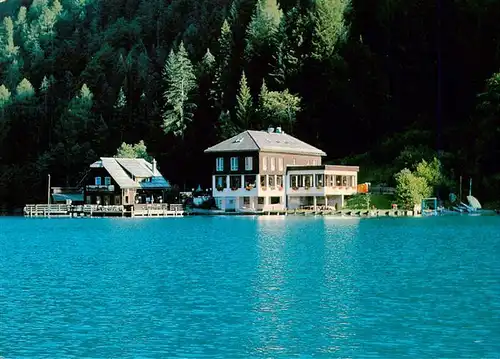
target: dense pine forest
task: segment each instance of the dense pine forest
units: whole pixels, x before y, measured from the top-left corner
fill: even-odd
[[[102,156],[113,156],[122,143],[135,144],[143,140],[150,155],[156,158],[165,177],[182,187],[210,186],[210,163],[203,153],[205,148],[244,129],[263,129],[270,125],[281,125],[284,130],[328,152],[328,160],[361,165],[366,181],[392,182],[395,172],[437,155],[449,177],[473,176],[477,195],[500,199],[500,145],[500,1],[474,0],[441,1],[353,0],[15,0],[0,2],[0,116],[0,203],[13,206],[45,199],[47,174],[51,173],[53,185],[77,185],[91,162]]]

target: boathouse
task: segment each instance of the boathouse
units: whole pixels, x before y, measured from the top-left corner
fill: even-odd
[[[149,162],[142,158],[120,158],[102,157],[98,160],[90,165],[90,170],[85,179],[84,192],[84,196],[85,204],[110,205],[125,205],[140,204],[161,203],[165,200],[166,192],[171,190],[171,185],[158,170],[156,160]]]

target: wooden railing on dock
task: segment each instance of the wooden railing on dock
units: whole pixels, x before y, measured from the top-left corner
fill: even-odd
[[[179,204],[137,204],[133,206],[131,216],[134,217],[143,217],[148,216],[146,217],[157,216],[180,216],[184,215],[183,205]]]
[[[129,217],[142,216],[150,217],[153,216],[159,217],[170,216],[182,216],[185,214],[182,204],[138,204],[130,206],[128,210],[124,205],[93,205],[88,204],[82,205],[54,204],[29,204],[24,207],[24,215],[31,217],[48,217],[52,216],[57,217],[107,216],[131,216]]]
[[[62,215],[69,215],[71,206],[66,204],[29,204],[24,207],[24,214],[31,217],[36,216]]]

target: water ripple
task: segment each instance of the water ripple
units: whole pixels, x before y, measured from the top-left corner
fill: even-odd
[[[500,218],[374,219],[370,220],[288,217],[234,217],[167,219],[99,219],[93,220],[0,218],[0,356],[6,358],[259,358],[402,358],[500,358]]]

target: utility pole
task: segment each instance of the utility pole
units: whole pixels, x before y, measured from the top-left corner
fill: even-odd
[[[462,199],[462,176],[460,176],[460,181],[459,196],[459,200],[461,203]]]
[[[47,215],[49,219],[50,217],[50,205],[51,201],[50,199],[51,195],[50,190],[51,176],[52,175],[48,174],[48,185],[47,202]]]

